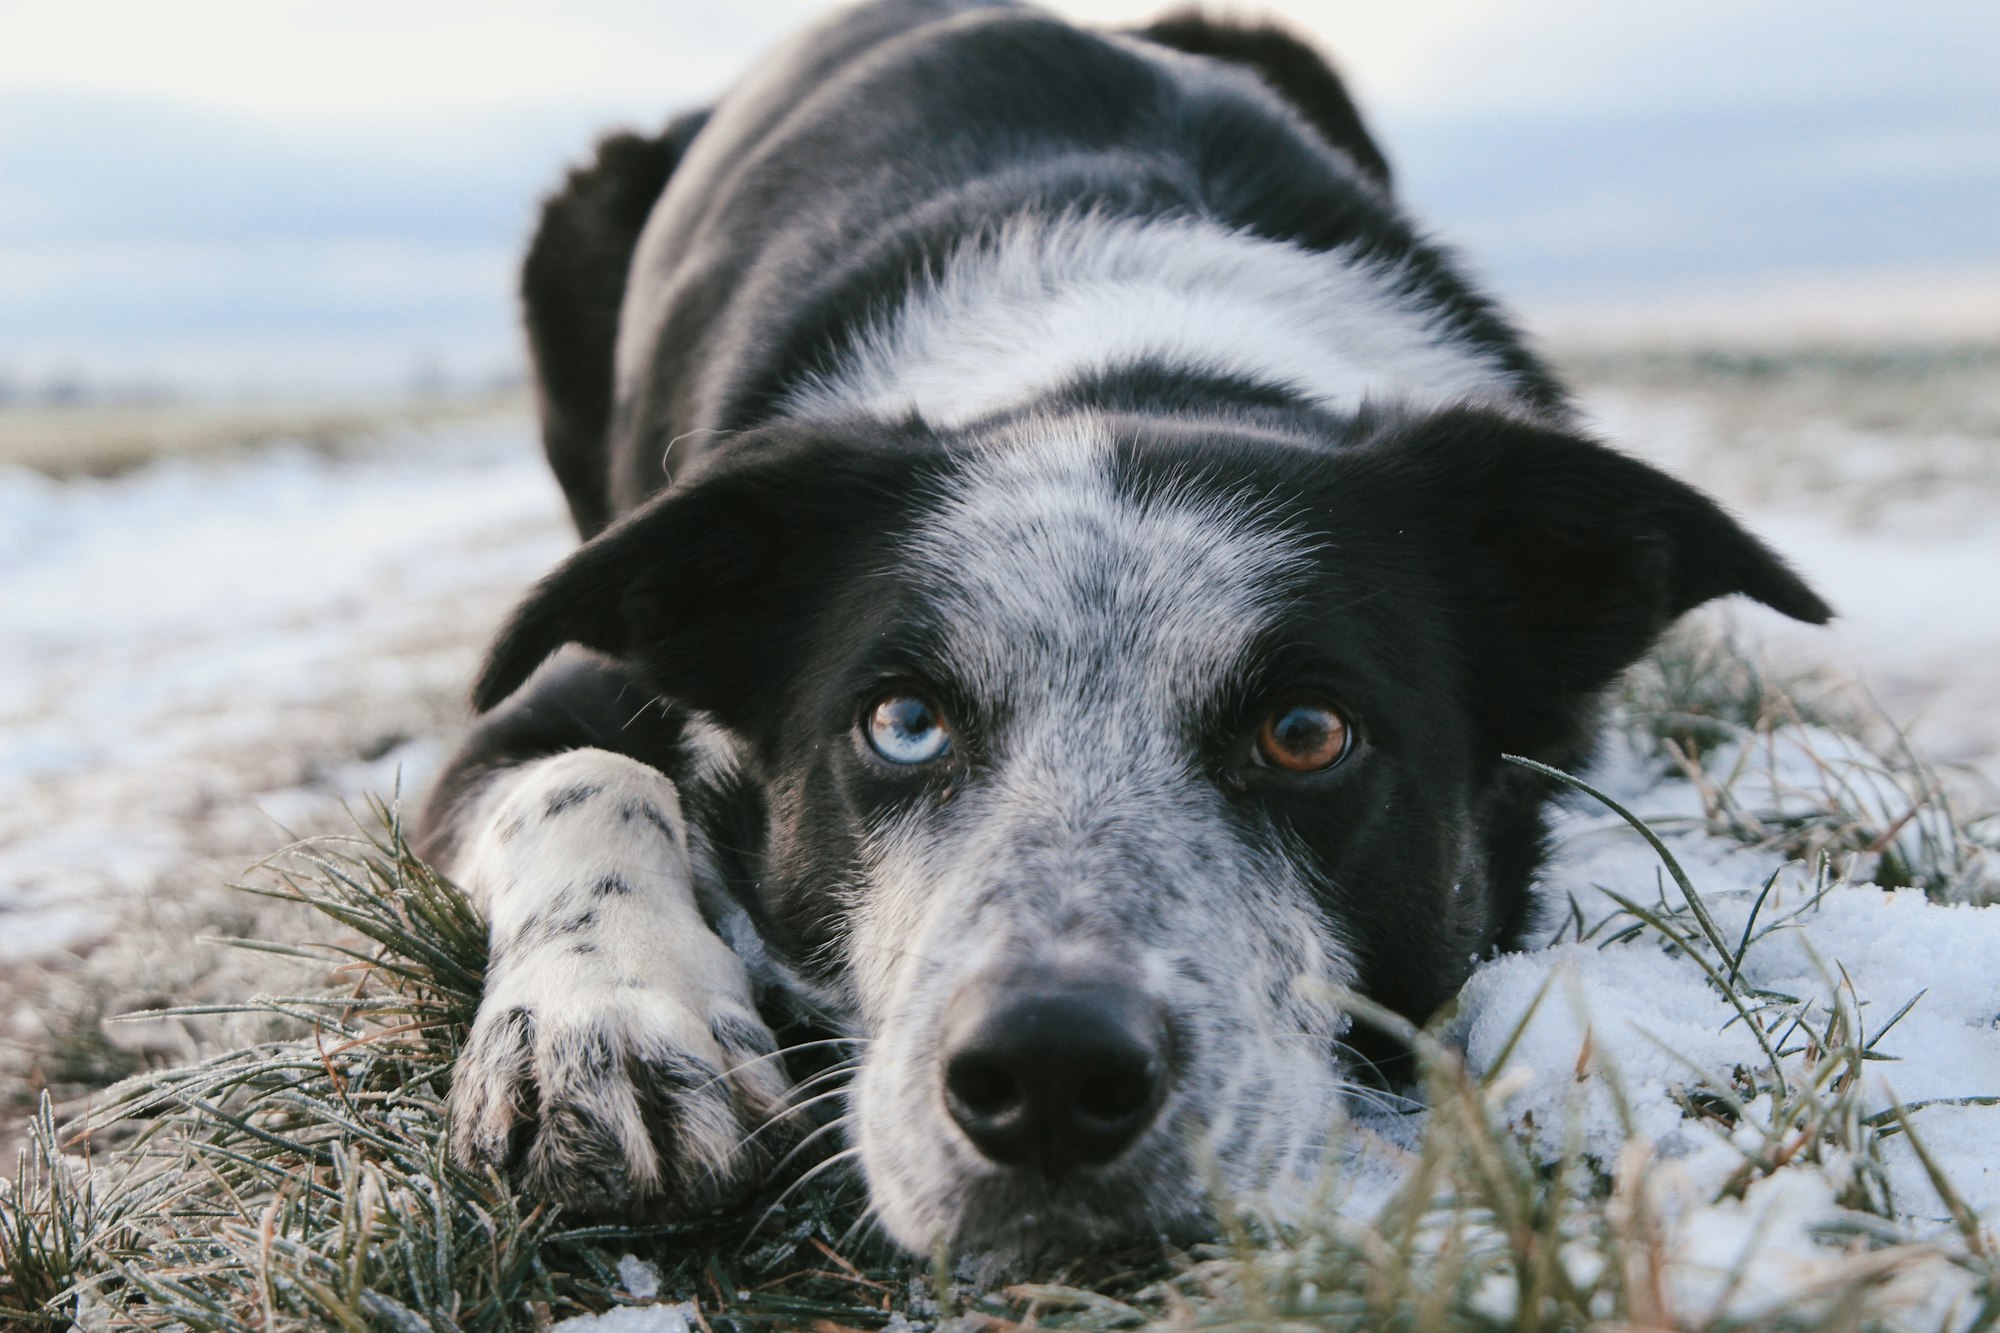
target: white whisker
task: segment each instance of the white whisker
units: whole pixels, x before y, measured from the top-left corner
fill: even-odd
[[[847,1117],[841,1117],[810,1132],[788,1151],[772,1169],[772,1175],[778,1175],[812,1143],[829,1132],[845,1128],[847,1124]],[[843,1151],[858,1151],[857,1148]]]
[[[788,1123],[792,1115],[807,1107],[844,1094],[845,1089],[841,1087],[788,1106],[745,1135],[740,1142],[739,1147],[747,1147],[761,1135],[775,1127]]]
[[[785,1189],[760,1216],[754,1231],[762,1228],[793,1194],[819,1176],[836,1166],[858,1158],[860,1150],[857,1146],[832,1155],[817,1164]]]

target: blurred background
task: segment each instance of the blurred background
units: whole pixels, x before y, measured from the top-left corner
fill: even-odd
[[[647,126],[714,94],[765,45],[827,6],[798,0],[584,0],[175,0],[9,0],[0,7],[0,393],[20,398],[467,389],[518,377],[511,273],[535,198],[596,130],[613,123]],[[1535,329],[1558,335],[1929,335],[1992,331],[2000,291],[2000,7],[1966,0],[1893,6],[1849,0],[1582,6],[1566,0],[1441,0],[1401,6],[1301,0],[1270,7],[1333,51],[1396,164],[1412,210],[1457,244]],[[1055,7],[1089,21],[1136,22],[1160,6],[1123,0],[1073,0]]]
[[[205,933],[278,931],[220,886],[290,837],[349,826],[342,803],[421,785],[464,720],[463,691],[484,639],[517,594],[573,541],[535,443],[514,304],[514,270],[539,196],[605,127],[649,126],[716,93],[764,47],[825,7],[799,0],[0,0],[0,1105],[38,1086],[90,1086],[177,1041],[169,1025],[119,1029],[96,1020],[154,997],[232,993],[229,954],[192,942]],[[1404,197],[1567,370],[1605,434],[1716,491],[1807,570],[1844,615],[1832,632],[1802,632],[1743,610],[1737,627],[1781,663],[1864,680],[1888,716],[1974,788],[2000,772],[2000,5],[1963,0],[1691,0],[1646,6],[1479,0],[1390,5],[1293,0],[1268,6],[1332,51],[1394,163]],[[1073,0],[1056,8],[1088,21],[1133,23],[1158,11],[1135,0]]]

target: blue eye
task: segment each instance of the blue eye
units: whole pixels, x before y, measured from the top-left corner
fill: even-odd
[[[901,765],[914,765],[930,762],[950,752],[950,737],[940,717],[927,701],[915,695],[895,694],[883,698],[874,705],[867,722],[868,739],[873,749],[886,760]]]

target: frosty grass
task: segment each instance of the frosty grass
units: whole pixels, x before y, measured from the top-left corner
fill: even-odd
[[[1796,705],[1724,644],[1689,637],[1635,675],[1598,764],[1565,796],[1544,896],[1547,948],[1489,960],[1427,1034],[1422,1099],[1360,1093],[1311,1221],[1283,1228],[1236,1208],[1216,1245],[1092,1258],[1023,1278],[898,1259],[872,1237],[855,1182],[823,1177],[728,1216],[652,1226],[582,1228],[450,1165],[440,1120],[447,1070],[478,996],[484,943],[464,900],[407,856],[394,829],[368,843],[311,847],[262,888],[325,912],[331,945],[302,951],[297,993],[248,1003],[292,1018],[305,1036],[127,1080],[85,1108],[44,1109],[13,1185],[0,1191],[0,1319],[102,1328],[555,1328],[643,1333],[740,1327],[1579,1327],[1991,1327],[2000,1315],[2000,1262],[1986,1224],[2000,1214],[2000,913],[1985,907],[1991,827],[1960,823],[1934,774],[1891,737],[1874,745]]]

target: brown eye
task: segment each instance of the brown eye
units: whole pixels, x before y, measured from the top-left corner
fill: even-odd
[[[1256,736],[1256,758],[1262,765],[1294,773],[1309,773],[1326,769],[1340,760],[1348,749],[1349,733],[1345,719],[1337,712],[1317,704],[1297,703],[1275,710],[1265,718]]]

